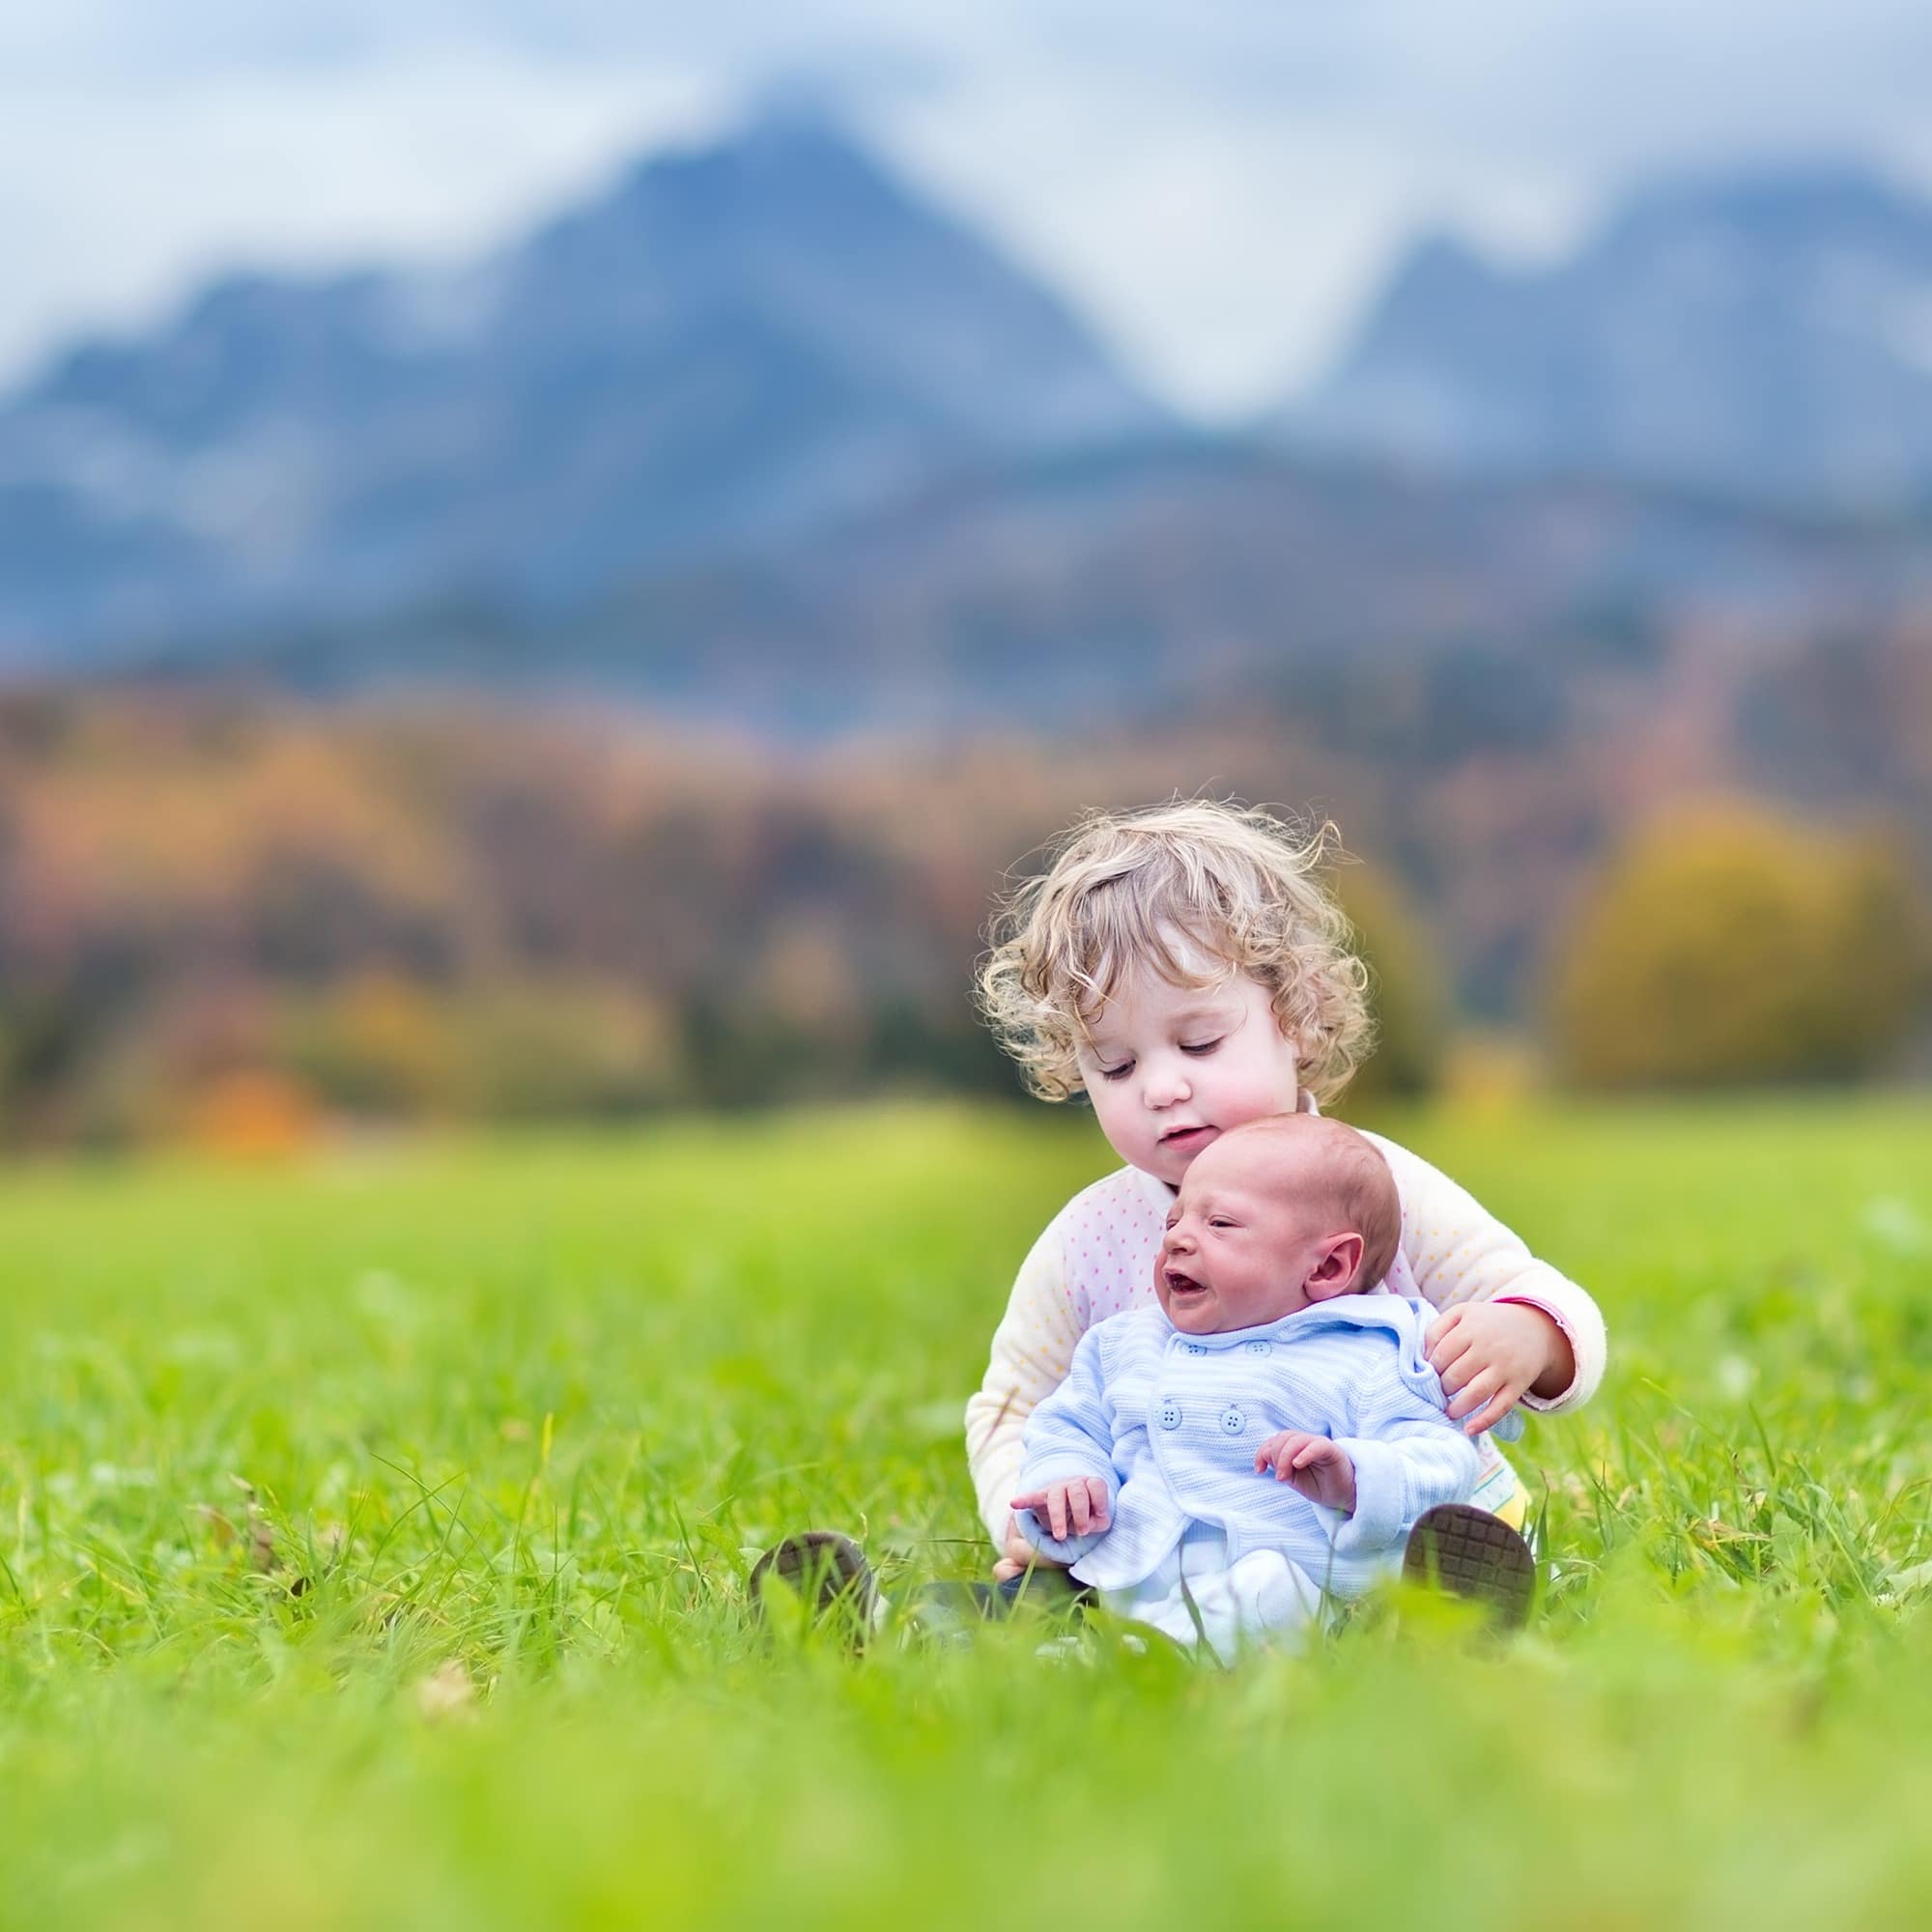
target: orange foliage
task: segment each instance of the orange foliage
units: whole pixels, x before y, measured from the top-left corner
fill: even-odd
[[[321,1114],[307,1089],[284,1073],[263,1069],[235,1071],[217,1078],[189,1098],[183,1122],[184,1138],[199,1151],[226,1159],[260,1161],[285,1160],[310,1150],[320,1137]]]

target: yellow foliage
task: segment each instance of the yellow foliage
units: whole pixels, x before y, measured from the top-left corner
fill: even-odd
[[[103,712],[83,741],[82,753],[42,768],[14,801],[15,896],[57,928],[113,907],[162,922],[204,920],[242,899],[266,871],[295,856],[332,858],[353,868],[374,891],[398,903],[448,908],[462,868],[444,829],[416,809],[371,750],[319,724],[257,729],[215,751],[161,728],[166,723]]]
[[[1449,1004],[1434,962],[1432,939],[1386,868],[1344,867],[1331,881],[1354,930],[1356,949],[1372,969],[1371,1005],[1376,1023],[1376,1049],[1357,1073],[1343,1100],[1344,1111],[1358,1111],[1387,1097],[1414,1095],[1434,1088],[1439,1073]]]
[[[1757,806],[1730,804],[1659,819],[1639,831],[1610,862],[1559,952],[1552,1009],[1555,1049],[1564,1072],[1577,1083],[1609,1087],[1714,1085],[1854,1075],[1881,1065],[1901,1040],[1927,981],[1924,917],[1902,855],[1878,835],[1816,829]]]
[[[613,988],[551,982],[494,986],[467,997],[453,1008],[450,1019],[463,1060],[463,1092],[468,1107],[493,1116],[537,1118],[617,1112],[661,1102],[673,1092],[681,1071],[673,1030],[664,1012],[644,1000]]]
[[[1536,1103],[1545,1087],[1545,1070],[1534,1043],[1513,1033],[1483,1029],[1459,1034],[1445,1051],[1439,1090],[1447,1106],[1459,1114],[1481,1115],[1500,1119],[1520,1113]]]
[[[290,1023],[287,1049],[290,1060],[331,1102],[357,1110],[420,1114],[448,1110],[457,1098],[462,1079],[460,1058],[448,1020],[438,1001],[422,988],[387,974],[366,974],[315,1000]]]

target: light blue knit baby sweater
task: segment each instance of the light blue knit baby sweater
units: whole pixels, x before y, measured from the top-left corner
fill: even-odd
[[[1026,1424],[1019,1494],[1075,1476],[1102,1477],[1109,1485],[1111,1526],[1100,1533],[1056,1541],[1029,1511],[1017,1518],[1028,1540],[1097,1589],[1127,1589],[1145,1580],[1174,1548],[1192,1521],[1223,1529],[1231,1565],[1252,1549],[1277,1548],[1336,1598],[1357,1596],[1393,1566],[1417,1517],[1435,1504],[1468,1499],[1479,1471],[1476,1447],[1445,1414],[1442,1384],[1424,1357],[1423,1338],[1436,1311],[1422,1302],[1379,1292],[1319,1302],[1264,1326],[1199,1336],[1176,1331],[1159,1306],[1138,1308],[1096,1324],[1078,1343],[1067,1379],[1037,1406]],[[1282,1429],[1331,1436],[1354,1463],[1358,1499],[1350,1517],[1317,1504],[1253,1464],[1262,1442]]]

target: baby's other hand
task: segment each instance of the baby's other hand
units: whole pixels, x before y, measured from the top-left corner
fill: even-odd
[[[1018,1526],[1016,1519],[1009,1515],[1004,1545],[1004,1553],[995,1566],[993,1576],[995,1582],[1003,1582],[1024,1575],[1029,1568],[1063,1569],[1068,1566],[1035,1548]]]
[[[1435,1320],[1424,1340],[1430,1365],[1438,1374],[1449,1402],[1445,1412],[1472,1436],[1495,1426],[1524,1395],[1539,1384],[1559,1395],[1574,1375],[1574,1358],[1566,1336],[1551,1318],[1527,1303],[1479,1301],[1461,1304]]]
[[[1057,1542],[1106,1529],[1110,1520],[1110,1497],[1107,1484],[1099,1478],[1081,1477],[1055,1482],[1011,1499],[1009,1506],[1013,1511],[1030,1510]]]
[[[1288,1482],[1310,1500],[1346,1514],[1352,1514],[1356,1499],[1355,1470],[1350,1457],[1330,1438],[1302,1432],[1279,1432],[1264,1442],[1256,1458],[1257,1473],[1272,1470],[1276,1480]]]

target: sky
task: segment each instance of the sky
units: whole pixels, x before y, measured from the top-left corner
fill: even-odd
[[[1204,419],[1234,419],[1270,407],[1317,377],[1406,246],[1432,227],[1455,230],[1509,259],[1546,259],[1573,246],[1622,190],[1660,173],[1797,159],[1859,160],[1932,193],[1932,9],[1921,0],[1218,0],[1210,7],[1094,0],[706,0],[697,8],[653,0],[339,0],[328,6],[233,0],[0,0],[0,384],[22,379],[62,343],[152,326],[211,276],[243,265],[304,272],[375,263],[447,263],[488,250],[656,148],[715,137],[775,90],[810,90],[922,188],[963,215],[1066,297],[1150,389]]]

